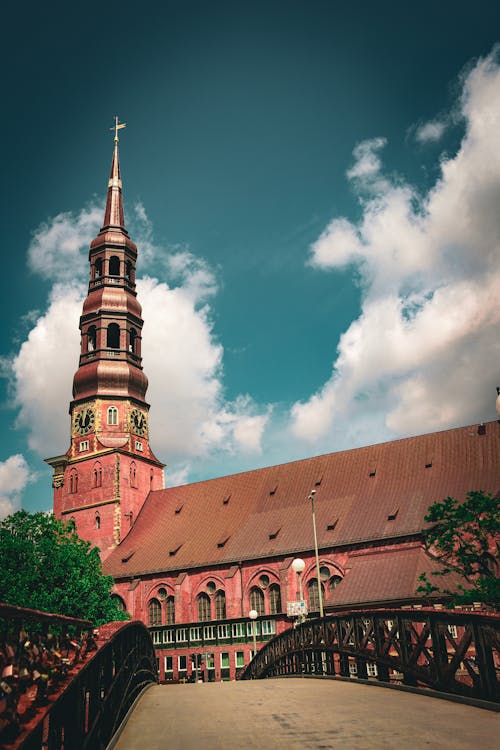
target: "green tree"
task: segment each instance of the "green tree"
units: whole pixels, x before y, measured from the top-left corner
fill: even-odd
[[[460,502],[450,496],[430,506],[424,519],[432,525],[424,531],[426,549],[432,558],[442,566],[440,571],[436,571],[431,575],[445,577],[451,573],[457,574],[465,581],[456,585],[456,590],[442,589],[429,581],[425,573],[418,576],[421,583],[416,592],[426,595],[435,592],[446,594],[456,604],[478,601],[496,606],[500,601],[500,580],[498,576],[500,556],[500,511],[498,498],[482,491],[467,492],[466,501]]]
[[[113,579],[103,573],[98,549],[77,536],[73,523],[58,520],[51,514],[39,513],[31,514],[24,511],[19,511],[0,522],[0,601],[11,604],[90,620],[97,625],[116,620],[128,619],[128,615],[119,609],[117,601],[110,596]]]

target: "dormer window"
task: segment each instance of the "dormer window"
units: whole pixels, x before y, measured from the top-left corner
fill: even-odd
[[[142,441],[135,440],[135,447],[137,451],[142,452],[143,450],[143,445]]]
[[[79,445],[79,451],[82,452],[89,450],[89,440],[83,440],[85,441],[81,441]]]
[[[115,426],[118,425],[118,411],[117,407],[113,406],[109,406],[107,410],[107,424],[111,426]]]

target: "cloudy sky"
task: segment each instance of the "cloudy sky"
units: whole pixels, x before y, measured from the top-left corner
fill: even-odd
[[[10,8],[6,27],[23,30],[3,39],[4,72],[2,135],[2,330],[0,360],[0,516],[22,506],[30,510],[51,508],[50,472],[42,458],[66,452],[70,441],[68,407],[79,348],[78,320],[88,277],[88,245],[101,225],[113,143],[110,129],[115,113],[128,123],[120,141],[127,227],[139,247],[138,289],[144,320],[143,356],[150,387],[152,448],[167,465],[167,483],[175,484],[415,434],[494,419],[495,386],[500,383],[500,69],[500,6],[489,1],[360,2],[277,0],[242,2],[171,0],[147,4],[138,16],[136,2],[87,4],[76,13],[67,3]]]

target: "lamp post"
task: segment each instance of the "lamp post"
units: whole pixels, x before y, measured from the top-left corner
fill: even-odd
[[[298,578],[299,586],[299,599],[301,607],[301,614],[297,615],[297,624],[301,622],[305,619],[304,606],[302,575],[306,565],[304,560],[300,558],[296,558],[292,561],[291,566],[293,570],[296,574]]]
[[[321,584],[320,573],[319,560],[318,547],[316,525],[315,517],[314,498],[315,493],[316,495],[316,490],[312,489],[308,499],[311,501],[312,513],[312,517],[314,537],[315,555],[317,576],[318,592],[319,610],[320,618],[323,618],[324,615],[323,610],[323,604]]]
[[[254,658],[255,656],[257,651],[256,634],[256,622],[255,622],[258,616],[258,612],[254,609],[252,609],[249,613],[249,617],[252,621],[252,632],[253,636],[254,654]]]

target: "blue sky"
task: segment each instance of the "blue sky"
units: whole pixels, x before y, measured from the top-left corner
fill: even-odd
[[[150,381],[151,443],[159,458],[168,464],[167,482],[184,482],[409,435],[492,419],[499,362],[500,113],[499,8],[492,2],[378,2],[175,2],[149,3],[138,15],[137,4],[126,1],[70,8],[67,4],[9,8],[5,26],[14,32],[3,42],[4,112],[0,125],[5,146],[1,174],[3,247],[0,412],[0,514],[22,506],[32,511],[51,507],[50,472],[41,459],[66,451],[69,444],[68,406],[78,355],[78,319],[86,290],[88,245],[101,224],[113,143],[110,129],[115,113],[128,123],[120,141],[127,227],[139,247],[139,296],[144,312],[144,365]]]

